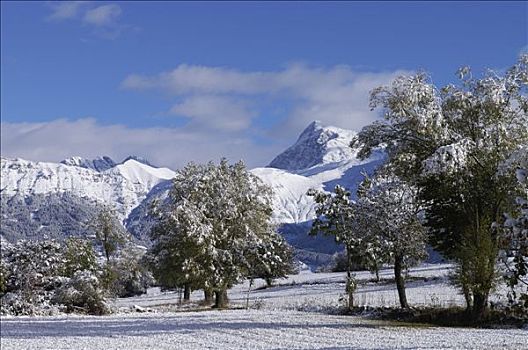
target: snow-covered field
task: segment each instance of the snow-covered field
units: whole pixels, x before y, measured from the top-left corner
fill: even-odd
[[[528,332],[521,330],[495,330],[444,328],[399,327],[360,318],[291,311],[231,310],[225,311],[191,312],[167,314],[129,315],[125,316],[13,319],[2,321],[2,349],[209,349],[419,349],[527,349]]]
[[[344,297],[345,283],[345,273],[316,273],[306,270],[286,279],[276,280],[276,287],[265,289],[258,289],[266,284],[262,280],[257,280],[249,297],[250,306],[255,305],[262,309],[273,310],[290,310],[313,311],[333,309],[343,304],[339,302],[340,297]],[[410,276],[416,280],[406,282],[407,297],[411,305],[430,305],[443,306],[464,305],[464,298],[449,284],[448,277],[452,267],[448,264],[430,264],[411,269]],[[355,295],[356,305],[383,306],[399,306],[398,296],[394,283],[386,280],[393,278],[393,269],[385,269],[380,272],[381,283],[368,282],[375,277],[367,271],[356,272],[356,278],[361,282]],[[148,294],[139,297],[118,299],[114,302],[117,307],[128,308],[133,305],[138,305],[144,307],[153,307],[161,305],[179,304],[179,296],[178,292],[162,293],[153,288]],[[248,282],[236,286],[228,292],[230,301],[235,304],[246,305]],[[191,299],[198,300],[203,298],[202,292],[198,291],[191,294]],[[492,300],[503,299],[504,295],[494,294]]]
[[[405,326],[361,317],[333,315],[326,313],[341,304],[338,300],[344,289],[344,273],[314,273],[304,271],[299,274],[280,281],[280,285],[273,288],[251,291],[248,304],[259,309],[191,312],[122,313],[103,317],[82,317],[78,316],[1,318],[1,350],[14,349],[274,349],[474,349],[528,349],[528,330],[514,329],[476,329]],[[410,276],[423,278],[408,283],[408,298],[411,304],[434,304],[441,305],[462,304],[462,299],[453,288],[446,284],[450,265],[428,265],[412,270]],[[396,305],[397,299],[393,285],[385,283],[365,283],[373,277],[367,272],[357,272],[357,278],[362,281],[356,297],[357,302],[372,305]],[[146,296],[115,300],[114,305],[124,311],[134,305],[156,309],[165,308],[176,310],[179,300],[178,293],[161,293],[153,288]],[[234,305],[246,305],[247,283],[235,287],[230,292],[230,299]],[[383,270],[381,278],[392,278],[391,270]],[[203,296],[197,291],[191,297],[197,301]]]

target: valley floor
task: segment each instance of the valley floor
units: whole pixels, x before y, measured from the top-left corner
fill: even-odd
[[[72,316],[48,317],[6,317],[1,319],[1,349],[213,349],[497,349],[528,349],[528,329],[480,329],[407,326],[355,316],[344,316],[327,314],[341,305],[338,300],[344,288],[344,273],[313,273],[305,271],[280,282],[277,287],[252,291],[249,297],[250,310],[203,311],[199,312],[173,312],[180,309],[178,293],[160,293],[157,289],[150,290],[148,295],[133,298],[119,299],[112,302],[122,313],[102,317]],[[408,283],[408,296],[410,303],[416,305],[423,304],[445,306],[462,304],[462,298],[447,283],[447,275],[450,269],[450,265],[430,265],[419,267],[411,272],[413,280]],[[361,282],[356,299],[360,303],[376,306],[394,306],[397,300],[393,285],[386,281],[374,283],[368,281],[373,277],[367,272],[358,272],[357,277]],[[246,306],[247,283],[235,287],[229,294],[233,305]],[[127,312],[134,305],[172,312],[140,313]],[[391,278],[391,270],[381,272],[382,279]],[[191,296],[196,302],[203,296],[197,291]],[[263,283],[258,280],[257,287]]]

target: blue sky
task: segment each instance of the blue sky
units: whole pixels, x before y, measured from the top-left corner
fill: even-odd
[[[153,162],[175,168],[191,160],[204,161],[226,156],[233,160],[242,158],[251,166],[264,165],[295,139],[300,131],[313,119],[341,127],[357,129],[376,118],[377,114],[368,110],[368,91],[376,86],[389,83],[395,76],[422,69],[430,73],[434,82],[441,85],[455,81],[455,71],[459,66],[468,65],[478,72],[486,68],[500,69],[512,65],[521,51],[526,50],[528,11],[526,2],[190,2],[3,2],[1,7],[1,107],[3,156],[53,161],[74,155],[89,157],[105,154],[117,159],[132,153],[150,158]]]

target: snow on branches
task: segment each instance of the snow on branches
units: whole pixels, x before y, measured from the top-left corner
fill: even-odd
[[[291,257],[285,243],[271,223],[271,190],[262,183],[260,179],[248,172],[242,161],[231,166],[224,158],[218,165],[211,163],[200,165],[191,163],[179,171],[173,181],[173,186],[169,195],[169,203],[158,207],[159,224],[154,228],[151,234],[154,243],[148,254],[150,264],[158,281],[167,286],[174,287],[190,286],[196,289],[211,290],[221,294],[244,277],[262,277],[267,278],[282,277],[286,272]]]

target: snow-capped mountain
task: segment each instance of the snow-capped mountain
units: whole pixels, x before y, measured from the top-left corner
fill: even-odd
[[[295,144],[290,147],[270,162],[269,167],[286,170],[292,172],[298,172],[316,166],[337,163],[349,160],[355,156],[352,150],[349,146],[350,142],[356,134],[356,132],[335,127],[329,126],[324,127],[320,121],[314,121],[302,132]]]
[[[12,159],[2,158],[0,162],[0,191],[3,200],[16,196],[29,197],[33,195],[43,195],[67,193],[74,196],[96,202],[108,203],[115,207],[120,217],[124,220],[134,208],[138,206],[154,186],[173,177],[175,172],[166,168],[155,168],[131,158],[120,164],[115,164],[110,158],[105,157],[94,160],[87,160],[76,156],[60,163],[35,162],[18,159]],[[114,166],[108,167],[111,163]]]
[[[117,165],[110,157],[106,156],[96,158],[92,160],[76,156],[64,160],[59,163],[71,166],[75,166],[88,169],[91,169],[99,172],[107,170]]]
[[[251,171],[274,189],[274,218],[277,223],[297,224],[313,220],[315,216],[314,200],[306,194],[309,189],[314,189],[330,191],[338,184],[349,188],[354,195],[358,183],[362,180],[362,172],[370,173],[383,162],[384,155],[382,151],[375,152],[369,159],[361,160],[357,158],[358,149],[352,149],[349,145],[357,133],[353,131],[330,126],[324,126],[316,120],[306,128],[295,143],[285,151],[279,155],[265,168],[256,168]]]
[[[119,164],[108,157],[102,157],[91,160],[73,156],[59,163],[35,162],[19,159],[2,158],[0,164],[0,184],[2,225],[0,235],[9,240],[31,237],[62,237],[83,232],[82,223],[90,219],[97,203],[107,203],[115,207],[120,218],[129,231],[140,240],[148,240],[148,232],[152,224],[149,214],[150,203],[155,199],[166,196],[175,173],[171,169],[154,167],[140,157],[129,157]],[[259,177],[274,190],[273,220],[280,225],[280,229],[290,243],[307,254],[330,253],[337,249],[330,238],[310,238],[307,233],[315,216],[315,206],[312,198],[306,194],[309,189],[332,191],[337,183],[346,187],[354,194],[363,172],[370,173],[384,161],[383,151],[373,153],[371,158],[361,161],[357,157],[357,150],[350,148],[349,143],[357,133],[331,126],[324,126],[319,122],[312,122],[302,133],[294,144],[278,156],[267,167],[252,169],[252,173]]]

